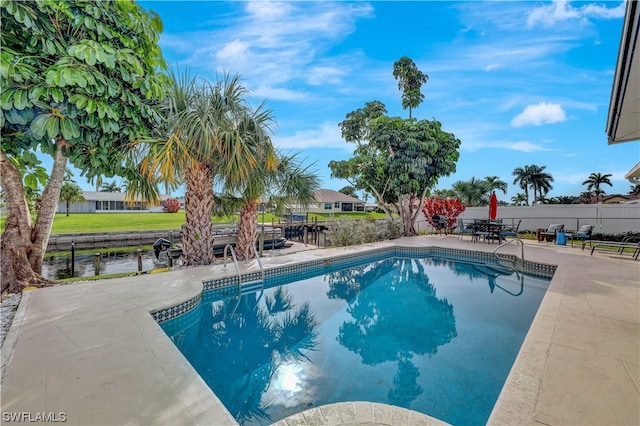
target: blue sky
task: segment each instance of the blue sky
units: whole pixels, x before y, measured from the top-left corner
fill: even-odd
[[[160,42],[167,63],[180,67],[187,65],[201,76],[213,81],[225,71],[240,74],[255,104],[265,99],[279,121],[273,143],[286,151],[298,151],[310,162],[315,161],[325,188],[338,190],[348,183],[330,178],[329,161],[350,158],[354,145],[343,142],[338,125],[348,113],[375,99],[384,102],[391,116],[409,116],[401,107],[400,94],[392,74],[393,63],[406,54],[430,77],[422,90],[426,101],[414,111],[415,118],[440,120],[445,130],[453,133],[462,141],[456,174],[440,179],[437,189],[449,189],[454,181],[497,175],[509,184],[508,194],[498,197],[507,201],[520,190],[513,183],[512,169],[533,163],[544,167],[556,179],[548,196],[577,195],[587,188],[581,184],[591,172],[611,173],[613,186],[602,188],[608,193],[628,193],[631,184],[622,177],[640,158],[640,142],[607,146],[605,127],[624,14],[624,2],[519,2],[376,1],[370,2],[166,1],[140,1],[141,6],[159,13],[165,27]]]

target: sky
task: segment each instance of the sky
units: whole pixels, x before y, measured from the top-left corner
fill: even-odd
[[[548,196],[578,195],[587,189],[582,183],[593,172],[610,173],[613,186],[602,186],[607,194],[628,193],[631,185],[623,176],[640,160],[640,142],[608,145],[605,129],[625,9],[624,2],[434,1],[275,2],[265,1],[139,1],[142,6],[159,14],[165,26],[159,42],[168,65],[181,69],[186,67],[208,81],[215,81],[225,72],[240,74],[244,86],[251,91],[247,99],[255,106],[264,99],[279,123],[272,139],[276,147],[287,152],[296,152],[314,166],[322,180],[322,188],[339,190],[349,182],[330,178],[329,161],[350,159],[355,146],[343,141],[338,124],[348,113],[375,99],[385,103],[389,116],[408,118],[408,111],[402,109],[400,92],[392,73],[394,62],[406,55],[430,78],[422,88],[425,100],[412,114],[419,119],[437,119],[445,130],[462,140],[456,173],[439,179],[436,189],[450,189],[455,181],[496,176],[510,185],[506,194],[498,194],[505,202],[522,190],[513,183],[513,169],[536,163],[556,179]]]

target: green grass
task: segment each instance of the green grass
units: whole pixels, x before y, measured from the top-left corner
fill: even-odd
[[[185,220],[185,211],[180,211],[176,213],[151,213],[147,212],[127,213],[72,213],[68,216],[64,213],[59,213],[55,215],[51,234],[71,234],[140,231],[150,231],[180,229]],[[385,214],[375,213],[345,213],[333,215],[335,219],[343,216],[354,219],[369,217],[377,219],[384,218]],[[258,214],[258,221],[268,224],[272,222],[278,223],[278,218],[270,213]],[[323,221],[332,219],[329,214],[315,213],[309,213],[309,221]],[[233,216],[220,218],[215,216],[211,219],[216,223],[234,223],[239,221],[239,216]],[[5,217],[0,217],[0,229],[4,229]]]

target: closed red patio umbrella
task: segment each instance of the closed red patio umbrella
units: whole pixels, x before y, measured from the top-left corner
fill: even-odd
[[[491,220],[495,220],[497,216],[497,203],[498,205],[497,197],[494,190],[491,196],[490,200],[489,209],[489,217]]]

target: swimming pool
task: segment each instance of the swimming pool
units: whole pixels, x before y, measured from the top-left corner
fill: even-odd
[[[412,409],[454,424],[485,424],[548,285],[549,280],[520,274],[502,267],[427,256],[420,256],[358,259],[349,265],[325,263],[323,267],[267,278],[264,290],[246,285],[246,294],[238,297],[235,289],[227,287],[205,293],[201,303],[186,314],[160,324],[165,331],[241,425],[267,424],[312,407],[335,402],[358,400],[386,403]]]

